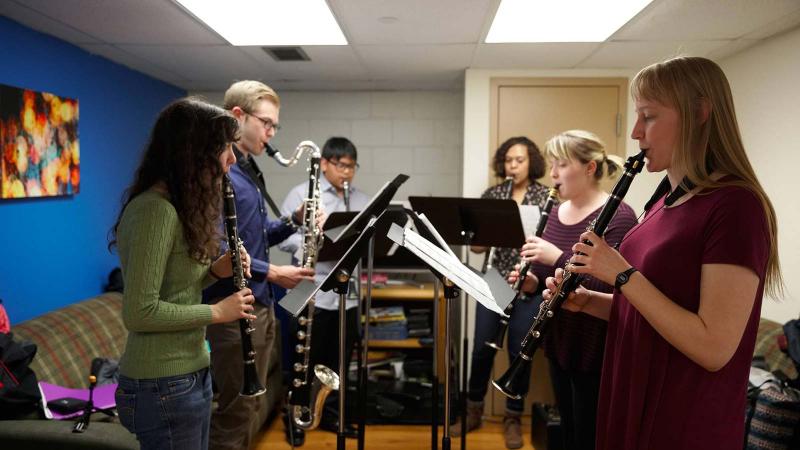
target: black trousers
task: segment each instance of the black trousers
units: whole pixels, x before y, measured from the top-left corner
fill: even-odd
[[[595,446],[597,408],[600,383],[600,373],[594,373],[584,372],[561,368],[556,360],[548,358],[549,369],[558,408],[560,413],[564,442],[563,448],[573,450],[593,450]]]

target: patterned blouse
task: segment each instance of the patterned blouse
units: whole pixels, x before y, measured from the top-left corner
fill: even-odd
[[[494,256],[493,265],[500,273],[505,279],[515,265],[520,262],[519,248],[496,248]],[[529,186],[523,198],[522,205],[535,205],[542,209],[548,196],[549,189],[545,186],[537,182],[533,182]],[[490,199],[506,199],[508,194],[504,187],[503,182],[487,189],[481,196],[481,198]]]

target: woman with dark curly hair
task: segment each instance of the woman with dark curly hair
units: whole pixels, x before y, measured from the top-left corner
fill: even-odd
[[[511,189],[507,181],[488,188],[480,198],[499,199],[512,198],[520,205],[536,205],[543,208],[549,190],[535,180],[545,175],[545,162],[536,144],[527,137],[512,137],[504,142],[496,151],[493,166],[496,176],[501,179],[511,179]],[[474,339],[469,387],[467,413],[467,432],[481,426],[484,401],[496,351],[484,343],[493,340],[497,334],[501,316],[478,304],[476,308]],[[520,350],[520,342],[530,326],[538,304],[533,297],[525,297],[514,310],[509,321],[509,356],[513,359]],[[508,399],[506,406],[506,417],[504,421],[504,437],[507,448],[518,448],[522,446],[520,418],[524,408],[524,401]],[[505,279],[520,259],[519,249],[505,248],[497,248],[491,264]],[[461,430],[459,423],[452,427],[452,435],[459,435]],[[473,246],[472,250],[479,253],[487,252],[486,248]]]
[[[204,343],[205,325],[255,318],[251,313],[254,299],[249,289],[244,289],[213,305],[202,304],[201,290],[220,277],[233,276],[229,252],[211,262],[218,253],[222,178],[235,161],[232,146],[239,133],[237,120],[221,109],[196,99],[187,98],[174,101],[160,113],[132,185],[126,192],[122,210],[112,231],[113,239],[110,245],[118,247],[125,287],[122,312],[125,325],[129,332],[125,351],[121,359],[119,387],[115,395],[120,422],[138,438],[142,449],[180,448],[207,449],[212,394],[208,352]],[[249,256],[243,253],[245,272],[249,273]]]

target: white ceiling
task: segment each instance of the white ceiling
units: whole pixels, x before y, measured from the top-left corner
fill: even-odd
[[[260,79],[281,90],[339,90],[460,89],[466,68],[507,69],[635,68],[681,53],[720,59],[743,50],[764,39],[800,26],[800,0],[655,0],[604,43],[482,44],[500,0],[327,0],[348,39],[349,46],[304,46],[311,62],[276,62],[259,47],[233,47],[170,0],[0,0],[0,13],[31,28],[57,37],[96,54],[188,90],[222,91],[235,79]],[[265,17],[263,26],[269,26],[270,17]],[[378,20],[393,16],[397,21]]]

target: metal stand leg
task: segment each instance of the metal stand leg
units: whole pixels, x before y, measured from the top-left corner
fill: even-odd
[[[431,411],[432,416],[431,421],[431,450],[438,450],[438,426],[439,408],[438,410],[439,396],[438,367],[438,349],[440,345],[438,341],[439,331],[439,284],[437,280],[434,285],[433,325],[433,356],[431,404],[432,404]]]
[[[375,236],[370,239],[368,250],[367,277],[367,285],[365,303],[365,313],[366,321],[362,328],[361,338],[361,359],[359,362],[359,408],[360,414],[358,432],[358,450],[364,450],[365,438],[365,423],[367,411],[366,404],[369,371],[368,362],[369,340],[369,324],[372,295],[372,283]],[[359,263],[359,279],[358,283],[360,295],[360,274],[361,266]],[[359,324],[361,321],[361,314],[359,314]],[[359,295],[359,303],[361,299]]]
[[[452,300],[456,298],[459,294],[458,290],[451,280],[445,278],[443,281],[446,306],[445,331],[445,359],[444,402],[444,428],[442,442],[442,450],[450,450],[451,444],[449,427],[450,419],[450,406],[451,362],[451,310]]]
[[[339,358],[339,397],[338,408],[339,414],[337,440],[337,450],[345,450],[345,427],[346,421],[345,406],[347,371],[345,354],[346,344],[346,302],[349,278],[350,274],[344,271],[340,271],[336,276],[339,284],[335,290],[339,295],[339,346],[338,350]]]
[[[463,336],[461,351],[462,358],[460,384],[461,386],[459,398],[461,422],[461,450],[466,450],[467,436],[467,402],[468,368],[468,359],[469,345],[468,330],[469,306],[466,301],[462,304],[463,312],[463,321],[461,325]],[[466,239],[466,253],[465,264],[469,267],[470,249],[474,234],[472,231],[462,232]]]

